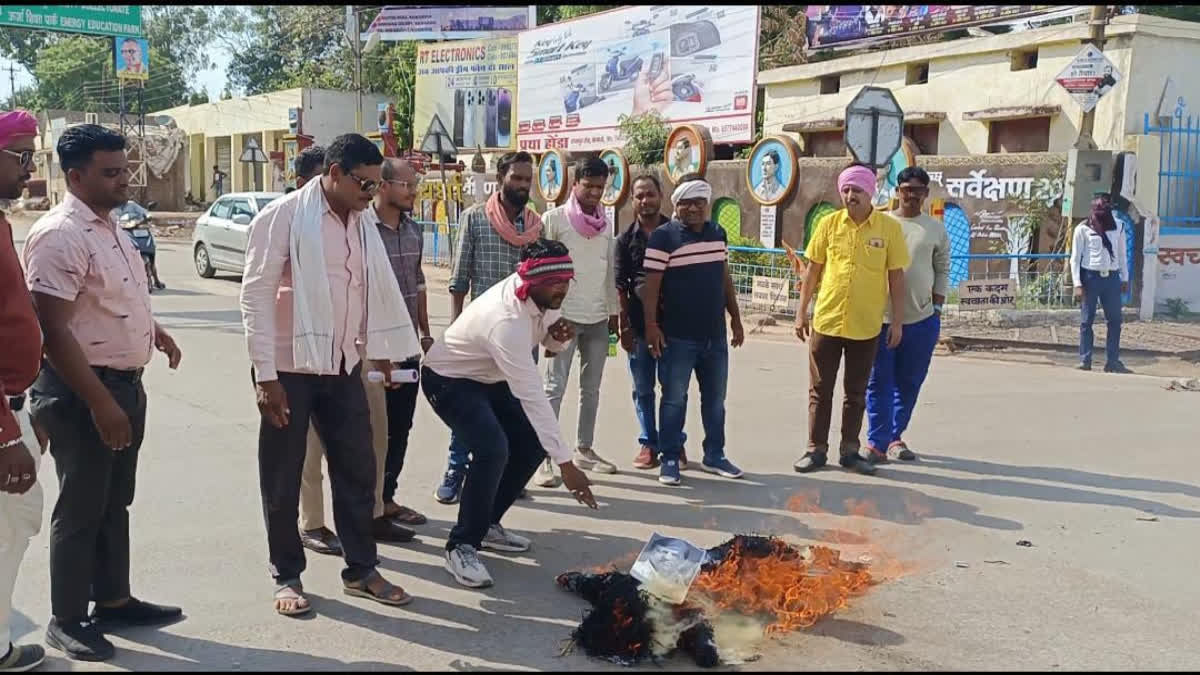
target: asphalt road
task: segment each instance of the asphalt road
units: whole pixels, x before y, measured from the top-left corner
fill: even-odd
[[[148,370],[149,422],[132,513],[134,593],[148,600],[183,605],[187,620],[160,630],[129,630],[113,637],[118,654],[110,664],[71,664],[52,653],[46,669],[213,670],[441,669],[617,669],[576,654],[559,657],[560,647],[586,606],[553,585],[557,573],[622,560],[625,565],[655,530],[710,547],[741,531],[771,532],[801,543],[834,543],[854,557],[864,552],[905,569],[814,628],[768,641],[746,670],[841,669],[1185,669],[1198,662],[1200,475],[1195,466],[1199,395],[1165,391],[1159,378],[1076,372],[1063,368],[952,357],[936,358],[909,438],[923,461],[883,467],[874,478],[830,470],[801,476],[790,469],[806,433],[807,355],[791,341],[753,339],[733,356],[728,401],[728,455],[747,472],[738,482],[689,471],[681,488],[661,487],[653,474],[627,468],[636,448],[636,425],[623,357],[607,366],[596,449],[622,466],[620,475],[595,477],[600,512],[588,512],[561,490],[536,489],[510,513],[505,524],[534,538],[534,551],[514,558],[483,554],[497,585],[479,592],[458,587],[442,568],[441,546],[457,511],[431,498],[445,461],[448,432],[424,401],[419,406],[400,492],[402,500],[430,517],[413,544],[380,546],[381,570],[417,598],[407,608],[390,608],[341,594],[339,560],[311,555],[304,581],[317,613],[308,621],[273,614],[255,456],[257,424],[234,278],[200,279],[193,273],[187,244],[160,242],[160,270],[169,290],[153,295],[156,314],[185,351],[181,369],[172,373],[159,355]],[[49,610],[48,540],[45,526],[24,561],[15,596],[17,641],[42,641]],[[448,296],[430,297],[436,334],[447,324]],[[57,491],[49,456],[43,465],[47,520]],[[577,395],[574,380],[561,423],[573,435]],[[820,504],[820,514],[790,512],[786,504],[798,497]],[[698,456],[701,422],[694,402],[687,428]],[[691,662],[678,657],[666,667],[685,670]]]

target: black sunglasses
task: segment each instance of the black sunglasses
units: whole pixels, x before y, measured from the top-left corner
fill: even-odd
[[[3,149],[3,152],[18,158],[22,167],[29,167],[33,166],[34,150],[26,150],[18,152],[7,149]]]
[[[350,172],[347,172],[347,176],[353,179],[360,187],[361,191],[369,193],[373,193],[379,188],[380,184],[379,182],[372,179],[368,179],[357,176]]]

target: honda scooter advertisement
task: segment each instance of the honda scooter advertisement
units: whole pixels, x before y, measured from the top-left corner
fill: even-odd
[[[752,141],[759,14],[758,6],[634,6],[543,26],[518,34],[518,86],[522,93],[517,116],[517,136],[520,149],[538,153],[550,149],[577,151],[600,150],[620,143],[618,127],[620,117],[656,111],[670,124],[697,123],[707,126],[717,144]]]

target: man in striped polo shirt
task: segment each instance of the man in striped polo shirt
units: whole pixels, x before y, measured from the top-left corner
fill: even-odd
[[[647,342],[652,355],[659,360],[658,375],[662,389],[659,438],[662,455],[659,481],[667,486],[681,483],[679,463],[687,393],[694,370],[701,393],[701,413],[705,434],[702,470],[730,478],[741,478],[742,472],[725,457],[725,399],[728,374],[728,349],[726,345],[725,311],[731,315],[732,347],[738,347],[745,341],[737,300],[727,263],[726,236],[724,230],[708,220],[711,186],[697,173],[683,175],[671,197],[675,218],[651,233],[645,256],[646,279],[644,305]]]

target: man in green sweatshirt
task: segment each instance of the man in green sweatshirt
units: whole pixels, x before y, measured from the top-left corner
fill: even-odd
[[[912,262],[905,272],[906,303],[904,313],[903,337],[898,347],[889,350],[884,339],[879,339],[877,355],[867,389],[868,443],[860,452],[864,459],[877,463],[891,459],[912,460],[917,457],[901,438],[911,419],[919,392],[927,374],[940,332],[940,318],[949,283],[950,246],[947,231],[941,222],[922,212],[923,203],[929,192],[929,175],[921,167],[908,167],[898,176],[899,211],[892,214],[901,224]],[[886,315],[881,335],[886,337],[891,317]]]

